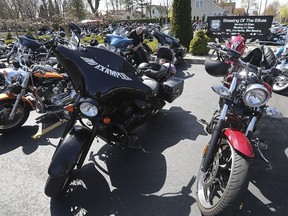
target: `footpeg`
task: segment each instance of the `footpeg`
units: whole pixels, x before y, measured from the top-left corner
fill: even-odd
[[[262,149],[268,149],[268,146],[264,141],[257,138],[254,140],[253,139],[253,143],[255,147]]]
[[[253,144],[256,148],[258,153],[259,153],[260,156],[265,162],[270,164],[270,162],[263,154],[261,150],[262,149],[267,149],[268,147],[269,146],[258,138],[257,137],[254,141],[253,139]]]

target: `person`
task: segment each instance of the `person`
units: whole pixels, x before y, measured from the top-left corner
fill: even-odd
[[[196,31],[204,29],[204,23],[203,25],[202,20],[198,19],[200,20],[196,20],[198,21],[194,22],[193,27],[194,30]]]
[[[148,59],[145,51],[143,47],[143,35],[144,29],[141,27],[137,27],[136,29],[132,29],[127,35],[128,38],[132,39],[133,46],[134,58],[137,67],[140,63],[144,62],[147,62],[148,64]]]

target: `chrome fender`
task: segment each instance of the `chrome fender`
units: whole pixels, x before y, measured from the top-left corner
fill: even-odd
[[[79,160],[79,156],[83,150],[85,146],[89,141],[91,135],[91,131],[88,129],[84,127],[79,125],[75,125],[64,138],[63,140],[59,142],[58,146],[52,158],[50,165],[48,169],[48,174],[54,177],[58,177],[63,176],[70,172],[74,167],[78,160]]]
[[[254,157],[254,152],[251,144],[247,137],[241,132],[240,131],[229,128],[226,129],[225,128],[223,132],[231,144],[233,148],[240,152],[246,156],[251,158]]]

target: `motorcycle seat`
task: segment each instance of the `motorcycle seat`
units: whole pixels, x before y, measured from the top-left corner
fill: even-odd
[[[145,63],[141,63],[137,68],[142,74],[153,79],[157,81],[159,81],[167,75],[167,68],[162,65],[163,64],[155,63],[149,63],[143,62]]]

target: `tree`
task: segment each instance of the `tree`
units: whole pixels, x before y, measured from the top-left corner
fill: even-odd
[[[264,12],[265,15],[271,15],[273,16],[278,13],[278,12],[280,5],[278,1],[273,1],[272,3],[267,6]]]
[[[171,30],[172,32],[175,36],[176,37],[180,39],[180,42],[183,46],[188,47],[193,36],[192,24],[191,19],[191,0],[174,0],[172,4],[172,11]]]
[[[286,22],[288,18],[288,6],[284,4],[282,4],[279,9],[280,20],[281,24],[282,22]]]
[[[96,16],[100,15],[99,14],[98,12],[100,0],[94,0],[94,4],[93,5],[93,0],[87,0],[88,3],[91,9],[92,13]]]
[[[242,7],[246,8],[246,12],[247,14],[251,13],[256,10],[257,12],[258,4],[257,0],[242,0]]]
[[[69,10],[72,16],[76,17],[79,19],[77,20],[81,20],[85,19],[86,15],[85,7],[84,4],[83,0],[71,0],[70,4],[69,5]]]

